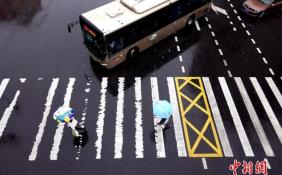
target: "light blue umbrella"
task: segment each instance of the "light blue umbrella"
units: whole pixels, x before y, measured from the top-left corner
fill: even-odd
[[[163,118],[167,119],[168,118],[172,115],[172,106],[168,101],[164,100],[160,100],[156,102],[153,105],[153,113],[156,117],[161,119]]]

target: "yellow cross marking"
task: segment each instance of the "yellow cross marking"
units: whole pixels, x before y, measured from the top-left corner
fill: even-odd
[[[223,156],[220,144],[211,112],[208,101],[201,78],[199,77],[176,77],[175,79],[176,83],[176,87],[181,115],[186,143],[188,151],[190,157],[221,157]],[[202,117],[204,114],[205,118],[200,118],[200,120],[206,120],[203,126],[201,126],[201,129],[197,128],[192,122],[188,120],[188,115],[189,118],[194,117]],[[205,144],[215,152],[206,152],[202,150],[200,153],[195,153],[200,144]],[[184,90],[188,85],[191,89],[195,88],[195,92],[200,91],[194,99],[191,99],[191,94],[187,94]],[[196,107],[203,113],[198,116],[190,116],[191,109]],[[192,141],[188,129],[192,129],[197,136],[196,141]],[[213,138],[208,138],[205,134],[208,132],[212,132]],[[185,109],[183,103],[185,100],[189,102],[189,104]],[[202,98],[204,106],[199,105],[198,103]],[[210,126],[211,130],[207,130]],[[190,142],[194,142],[193,146]],[[195,83],[191,81],[196,80]],[[180,82],[184,80],[182,84]],[[215,144],[214,142],[210,140],[214,140]]]

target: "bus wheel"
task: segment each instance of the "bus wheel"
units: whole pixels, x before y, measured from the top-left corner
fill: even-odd
[[[139,51],[140,50],[136,47],[132,48],[131,48],[128,52],[126,56],[126,59],[130,59],[136,57],[138,55]]]
[[[195,20],[195,16],[193,15],[189,17],[186,22],[186,27],[190,27],[194,22]]]

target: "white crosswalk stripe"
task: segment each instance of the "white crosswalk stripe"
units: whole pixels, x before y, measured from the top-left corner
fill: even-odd
[[[272,108],[269,103],[269,102],[264,93],[256,78],[255,77],[251,77],[250,79],[260,100],[263,105],[264,108],[271,123],[279,139],[281,144],[282,144],[282,129]]]
[[[181,122],[180,114],[179,113],[177,97],[175,90],[176,89],[175,86],[174,81],[172,77],[168,77],[167,79],[169,91],[170,101],[173,107],[173,116],[172,114],[174,127],[175,137],[177,145],[178,156],[181,157],[187,157],[187,153],[186,149],[185,142],[183,134],[183,130]]]
[[[267,80],[268,84],[270,87],[276,98],[279,103],[281,108],[282,108],[282,96],[279,90],[271,77],[266,77],[266,82]]]
[[[8,108],[7,107],[0,121],[0,139],[3,133],[5,128],[6,128],[9,118],[10,118],[15,106],[17,101],[20,94],[20,91],[18,90],[15,95],[12,102],[11,103]]]
[[[60,123],[57,128],[55,134],[52,148],[50,152],[50,160],[57,160],[61,142],[63,136],[64,128],[64,123]],[[63,106],[68,107],[70,106],[71,95],[72,95],[74,83],[75,83],[75,78],[70,78],[69,81],[66,92],[64,99],[64,102]]]
[[[143,128],[142,123],[143,125],[142,118],[142,93],[141,88],[142,90],[141,83],[141,79],[142,78],[139,77],[135,78],[135,106],[136,110],[135,127],[136,128],[135,135],[135,148],[136,158],[144,158],[144,151],[143,134]]]
[[[10,80],[11,79],[3,79],[0,85],[0,100],[2,96],[6,88],[6,87],[8,84]]]
[[[99,109],[100,109],[98,115],[98,119],[96,125],[96,131],[97,139],[95,143],[96,151],[96,159],[101,159],[102,143],[102,139],[104,127],[105,112],[106,104],[106,95],[108,83],[108,78],[103,77],[101,85],[101,89],[100,93],[101,93]]]
[[[217,129],[221,143],[223,148],[224,154],[227,157],[233,157],[233,154],[228,137],[223,123],[222,119],[217,102],[216,101],[215,97],[210,81],[208,77],[203,77],[203,81],[210,104],[213,115]]]
[[[233,119],[234,124],[238,134],[244,151],[246,156],[249,157],[253,157],[254,155],[253,151],[252,149],[248,138],[242,123],[237,109],[234,102],[228,86],[226,82],[225,78],[221,77],[219,79],[220,84],[226,100],[228,106],[230,111],[230,113]]]
[[[269,156],[273,157],[274,155],[274,153],[272,149],[265,133],[261,124],[259,120],[259,118],[256,112],[245,87],[242,82],[241,78],[236,77],[235,80],[242,97],[248,112],[253,124],[256,131],[258,135],[260,141],[267,156]]]
[[[238,77],[232,78],[219,77],[217,81],[212,82],[213,79],[206,77],[202,77],[203,83],[222,148],[225,157],[235,157],[242,154],[232,147],[236,146],[229,143],[230,136],[227,129],[231,128],[224,125],[233,119],[234,125],[239,137],[238,142],[240,142],[244,152],[247,157],[251,157],[262,154],[252,150],[258,145],[252,145],[254,138],[259,141],[266,157],[274,157],[275,153],[273,149],[276,143],[271,141],[277,137],[268,138],[263,128],[266,122],[260,121],[260,114],[257,109],[259,105],[253,101],[253,95],[257,96],[269,119],[269,122],[272,126],[281,144],[282,142],[282,129],[277,117],[277,106],[271,106],[277,103],[280,111],[282,96],[275,78],[268,77],[260,79],[267,84],[266,87],[260,85],[257,79],[253,77],[244,79]],[[118,81],[116,101],[116,108],[115,119],[111,119],[114,128],[110,129],[115,133],[111,139],[114,144],[110,147],[113,151],[112,158],[117,159],[124,159],[132,157],[142,159],[147,157],[146,153],[148,148],[144,144],[144,140],[148,138],[145,134],[148,127],[155,131],[154,135],[155,139],[154,147],[151,148],[155,154],[150,156],[158,158],[164,158],[169,157],[165,152],[173,147],[168,146],[162,129],[156,125],[157,119],[153,116],[143,113],[148,110],[143,109],[146,103],[144,95],[150,96],[151,100],[150,105],[162,98],[159,94],[159,90],[164,90],[157,84],[164,78],[151,77],[149,83],[145,81],[143,82],[141,77],[134,77],[134,94],[126,93],[125,85],[128,78],[118,77]],[[29,161],[36,161],[41,152],[40,147],[45,144],[43,135],[48,134],[54,136],[49,158],[51,160],[58,160],[58,155],[61,147],[65,146],[61,142],[64,132],[64,125],[59,124],[54,134],[52,130],[46,130],[47,121],[52,120],[51,110],[53,106],[55,95],[61,81],[59,78],[53,78],[47,94],[42,94],[44,102],[43,105],[42,117],[35,135],[30,143],[32,148],[28,158]],[[89,133],[90,136],[95,134],[91,143],[95,145],[92,149],[96,159],[106,159],[102,156],[102,152],[109,148],[109,145],[102,145],[110,142],[102,141],[104,136],[104,128],[108,127],[110,120],[105,120],[107,110],[112,110],[105,104],[113,102],[107,100],[106,96],[111,93],[107,77],[103,77],[99,85],[94,85],[101,88],[90,92],[98,94],[100,102],[98,108],[97,123],[85,123],[87,128],[95,127],[96,133]],[[179,103],[175,83],[174,77],[167,77],[167,92],[169,100],[173,107],[172,123],[174,127],[167,132],[173,132],[172,136],[176,143],[174,149],[177,157],[188,157],[186,145],[178,103]],[[13,99],[9,106],[5,109],[3,114],[0,119],[0,139],[7,128],[8,131],[11,120],[9,120],[12,115],[20,94],[23,98],[25,88],[13,94]],[[244,128],[238,111],[242,105],[246,108],[247,114],[251,119],[252,125],[247,127],[253,127],[258,136],[251,139],[251,144],[245,130],[251,128]],[[129,152],[124,150],[129,146],[122,143],[128,139],[128,135],[123,130],[125,123],[133,126],[135,130],[133,132],[134,141],[132,141],[132,155],[124,155]],[[69,106],[73,92],[79,89],[74,87],[77,78],[69,78],[64,98],[64,105]],[[10,91],[9,87],[19,83],[13,84],[20,79],[12,79],[6,78],[1,81],[0,88],[0,100],[4,101],[3,94]],[[131,97],[134,101],[134,116],[127,115],[128,110],[125,105],[125,100]],[[132,123],[124,122],[129,117],[135,117]],[[143,122],[145,116],[150,117],[151,123]],[[227,111],[230,112],[231,119],[223,115]],[[23,86],[33,82],[27,78]],[[231,86],[230,81],[235,81],[235,89]],[[222,108],[222,103],[228,106],[228,110]],[[267,97],[268,94],[272,94],[274,101]],[[232,96],[235,91],[241,95],[238,96]],[[248,81],[252,88],[243,84]],[[44,78],[39,81],[46,82],[49,80]],[[98,100],[89,98],[89,101]],[[82,151],[79,157],[83,157]],[[218,85],[215,89],[214,85]],[[151,111],[150,115],[154,114]],[[144,82],[148,83],[143,85]]]
[[[157,157],[158,158],[164,158],[166,157],[164,141],[163,135],[163,131],[161,127],[157,125],[157,119],[154,115],[155,136],[156,145]],[[159,94],[158,81],[156,77],[152,77],[154,78],[151,78],[151,83],[152,101],[152,105],[159,100]]]
[[[39,126],[39,129],[37,133],[36,138],[33,145],[32,150],[29,156],[29,160],[32,161],[33,161],[36,159],[39,145],[41,143],[42,137],[44,133],[44,129],[46,125],[47,121],[47,119],[49,115],[51,109],[52,101],[53,103],[53,98],[59,82],[59,79],[57,78],[53,80],[49,90],[46,100],[45,107],[45,109],[43,113],[43,117],[41,122]]]
[[[123,139],[123,129],[124,107],[124,83],[125,79],[123,78],[119,78],[118,89],[118,94],[116,118],[115,138],[115,153],[114,157],[115,159],[119,159],[122,158]]]

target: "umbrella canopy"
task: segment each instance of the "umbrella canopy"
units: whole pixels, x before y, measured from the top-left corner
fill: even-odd
[[[169,118],[172,114],[172,106],[168,101],[164,100],[162,100],[155,102],[153,105],[153,114],[158,118]]]

